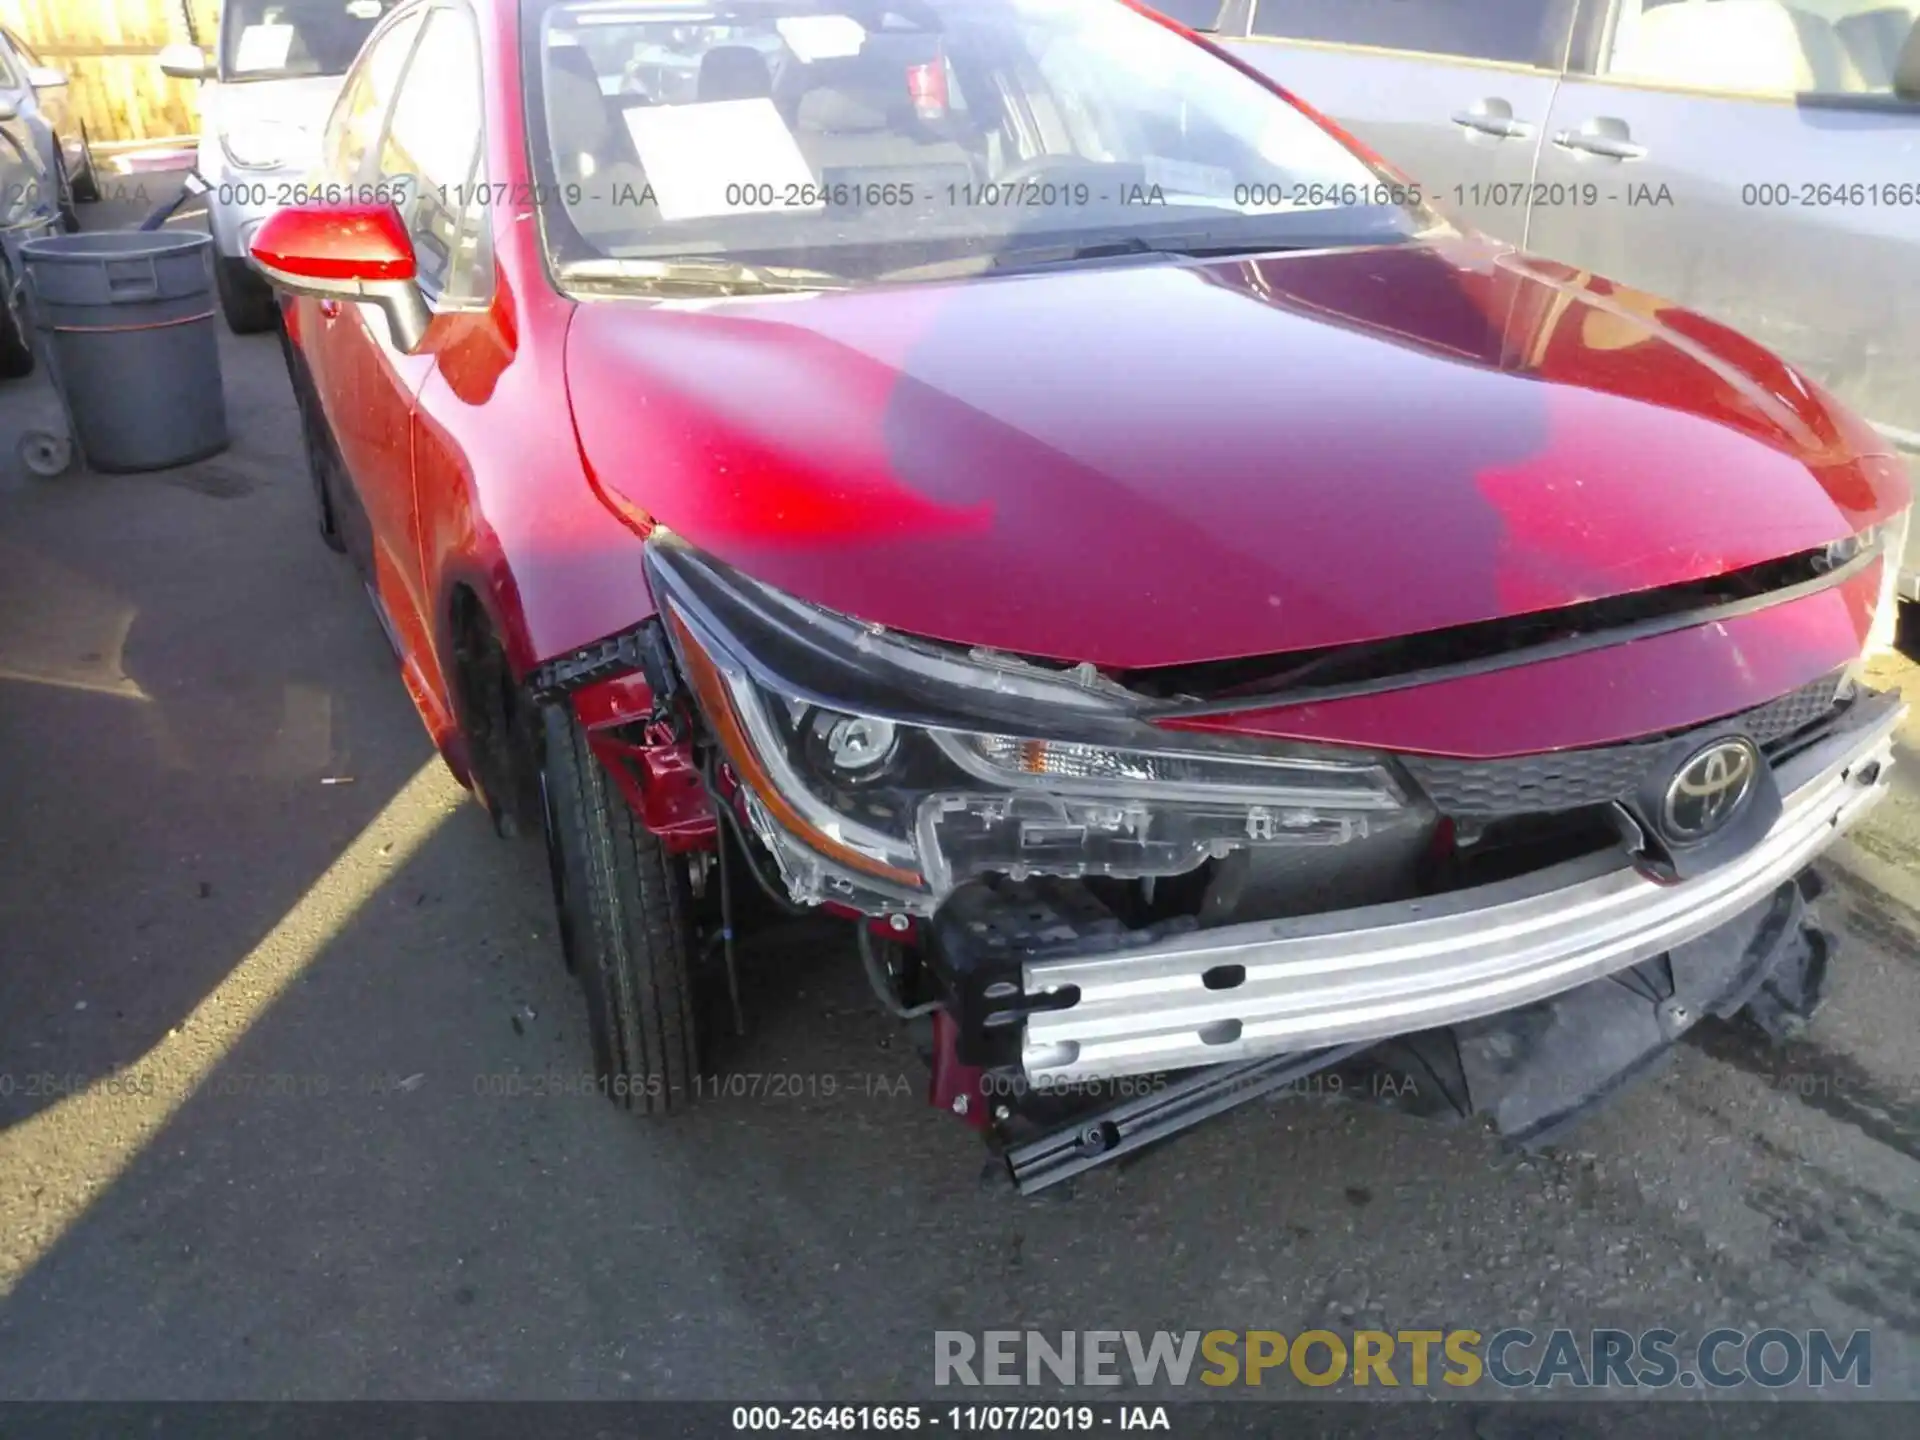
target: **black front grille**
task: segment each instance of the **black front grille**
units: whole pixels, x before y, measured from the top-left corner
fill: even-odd
[[[1491,760],[1463,760],[1403,755],[1402,763],[1442,813],[1463,819],[1488,820],[1519,815],[1552,813],[1612,802],[1629,794],[1680,732],[1624,744]],[[1696,729],[1736,725],[1765,750],[1828,718],[1834,709],[1843,674],[1838,672],[1738,715]]]
[[[1753,739],[1764,748],[1793,735],[1827,718],[1834,709],[1843,674],[1838,672],[1744,713],[1739,719],[1742,726]]]

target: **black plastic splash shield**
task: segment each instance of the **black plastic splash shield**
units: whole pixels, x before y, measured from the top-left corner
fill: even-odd
[[[1673,1045],[1703,1017],[1747,1019],[1777,1040],[1795,1035],[1821,1002],[1831,945],[1808,903],[1822,888],[1816,874],[1809,870],[1727,924],[1658,957],[1542,1001],[1481,1020],[1384,1041],[1360,1065],[1343,1070],[1344,1094],[1377,1097],[1422,1114],[1487,1117],[1499,1134],[1529,1149],[1551,1143],[1670,1058]]]

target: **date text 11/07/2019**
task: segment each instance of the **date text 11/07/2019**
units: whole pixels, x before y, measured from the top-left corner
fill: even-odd
[[[794,183],[738,182],[724,186],[721,201],[730,211],[921,208],[972,209],[1069,209],[1095,206],[1175,208],[1196,198],[1158,184],[1130,182],[1098,185],[1083,181],[954,182],[934,186],[903,181]],[[572,182],[553,186],[492,184],[437,186],[440,201],[448,207],[551,204],[645,208],[659,203],[652,184]],[[1274,209],[1406,206],[1424,203],[1420,186],[1382,181],[1374,184],[1268,183],[1235,185],[1231,193],[1208,198],[1211,204],[1230,199],[1233,207]]]
[[[870,1405],[771,1404],[733,1406],[730,1428],[737,1433],[854,1432],[879,1433],[948,1432],[956,1434],[1054,1434],[1105,1431],[1172,1431],[1167,1406],[1148,1404],[971,1404],[940,1407],[909,1403]]]

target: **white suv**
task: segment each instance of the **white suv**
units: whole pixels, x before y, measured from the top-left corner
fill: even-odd
[[[168,46],[160,55],[161,70],[174,77],[203,80],[199,100],[201,134],[196,167],[209,186],[206,201],[216,252],[216,278],[224,317],[235,334],[272,329],[277,318],[274,295],[247,258],[251,234],[272,211],[296,199],[317,158],[322,128],[362,42],[396,0],[224,0],[216,55],[210,58],[193,45]]]

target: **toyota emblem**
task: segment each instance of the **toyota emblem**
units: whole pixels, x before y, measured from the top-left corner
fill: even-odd
[[[1740,810],[1753,791],[1761,760],[1755,746],[1743,737],[1717,740],[1683,761],[1666,788],[1662,808],[1663,827],[1670,839],[1680,842],[1700,841],[1724,827]]]

